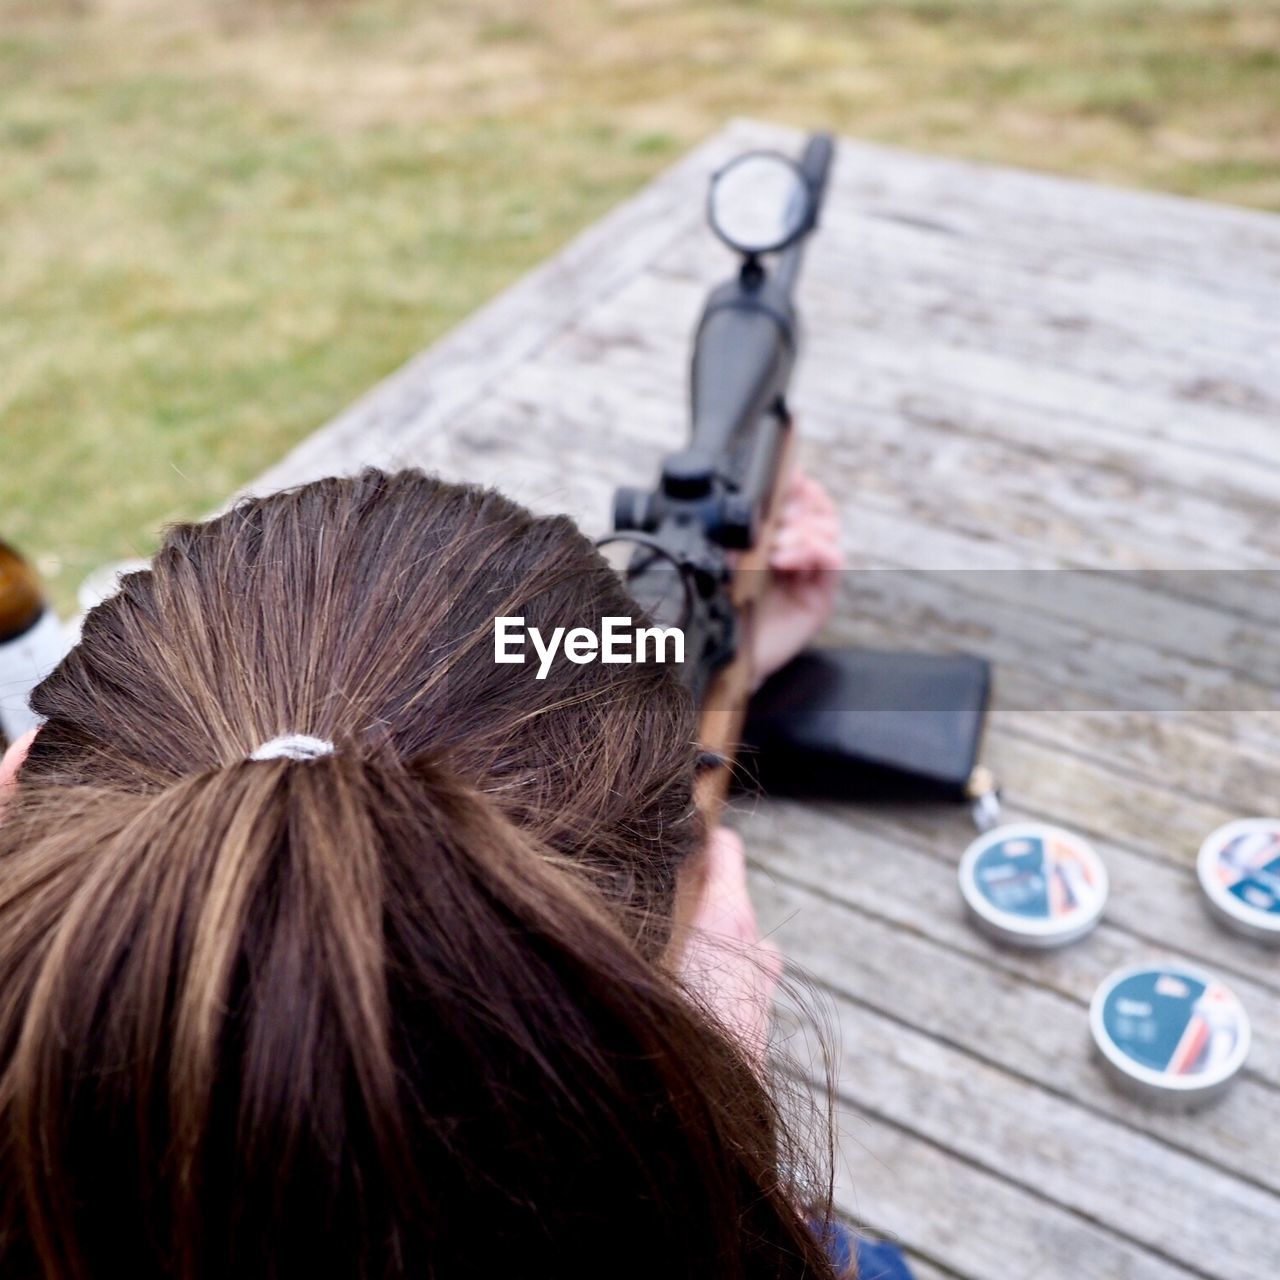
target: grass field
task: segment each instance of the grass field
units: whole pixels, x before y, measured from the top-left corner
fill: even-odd
[[[160,522],[198,515],[733,114],[753,115],[920,148],[1280,209],[1280,0],[1166,0],[738,0],[527,0],[326,0],[295,6],[260,0],[0,0],[0,535],[33,553],[66,611],[80,577],[101,560],[150,551]]]

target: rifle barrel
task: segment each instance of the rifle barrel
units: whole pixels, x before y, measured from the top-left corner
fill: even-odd
[[[804,247],[812,231],[817,227],[834,152],[832,137],[827,134],[813,134],[807,141],[799,166],[813,194],[814,210],[809,231],[781,255],[773,277],[788,296],[792,295],[802,261]]]

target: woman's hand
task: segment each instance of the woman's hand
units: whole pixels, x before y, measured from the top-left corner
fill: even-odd
[[[762,938],[747,888],[745,855],[741,838],[727,827],[714,828],[704,855],[707,861],[702,896],[695,910],[688,939],[681,957],[681,973],[687,984],[696,990],[756,1064],[763,1065],[768,1039],[773,997],[782,969],[782,957],[773,942]]]
[[[835,600],[838,572],[843,565],[838,512],[833,500],[820,484],[797,471],[791,480],[769,555],[770,579],[757,609],[753,635],[752,661],[756,687],[797,655],[829,619]]]

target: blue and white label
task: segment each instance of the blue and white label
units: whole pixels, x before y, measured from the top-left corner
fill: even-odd
[[[1100,917],[1107,895],[1107,875],[1100,858],[1086,842],[1071,833],[1047,824],[1025,823],[999,827],[974,841],[962,858],[959,871],[961,891],[970,907],[992,930],[1012,940],[1040,939],[1045,946],[1077,936]]]
[[[1247,1053],[1250,1033],[1247,1015],[1233,991],[1211,976],[1180,966],[1133,968],[1112,976],[1098,991],[1090,1014],[1095,1038],[1108,1059],[1135,1079],[1174,1090],[1199,1088],[1220,1082],[1237,1072]]]
[[[1211,834],[1201,847],[1197,868],[1202,887],[1213,903],[1228,919],[1259,933],[1273,932],[1280,939],[1280,821],[1269,819],[1246,819],[1227,824]]]

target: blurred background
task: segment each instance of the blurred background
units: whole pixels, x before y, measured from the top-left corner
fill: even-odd
[[[718,3],[669,0],[312,0],[0,0],[0,534],[32,555],[62,613],[72,612],[76,583],[103,560],[149,554],[159,523],[201,515],[326,419],[733,115],[750,115],[914,148],[1280,210],[1280,0],[1056,0],[722,0]]]

